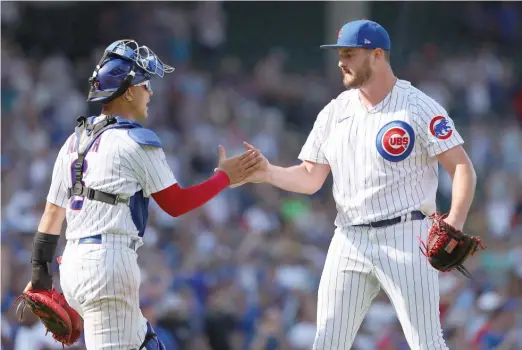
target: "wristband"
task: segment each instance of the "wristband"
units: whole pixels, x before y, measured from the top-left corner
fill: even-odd
[[[56,251],[57,246],[60,236],[51,234],[44,233],[37,231],[33,243],[33,251],[31,260],[32,264],[42,265],[46,265],[47,263],[51,263]]]

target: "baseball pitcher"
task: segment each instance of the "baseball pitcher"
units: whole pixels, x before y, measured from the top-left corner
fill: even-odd
[[[396,78],[389,63],[390,39],[385,29],[374,21],[361,20],[346,23],[339,32],[337,43],[321,47],[337,49],[339,56],[339,66],[346,89],[320,112],[299,156],[302,164],[287,168],[271,165],[265,158],[260,170],[248,178],[246,182],[267,182],[284,190],[311,195],[319,190],[330,172],[334,175],[333,194],[337,207],[336,229],[328,252],[318,291],[317,330],[313,350],[332,350],[349,349],[372,301],[382,288],[391,300],[411,350],[447,349],[442,333],[439,315],[439,296],[438,271],[458,270],[468,275],[461,263],[480,246],[480,240],[461,232],[473,199],[476,181],[474,169],[462,146],[463,141],[444,108],[407,81]],[[453,179],[453,196],[449,215],[441,215],[435,211],[439,162]],[[247,149],[255,148],[245,143]]]

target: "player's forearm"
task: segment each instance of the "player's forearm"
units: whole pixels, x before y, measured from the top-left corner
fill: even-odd
[[[269,174],[268,183],[286,191],[304,194],[313,194],[319,190],[324,182],[324,178],[321,182],[315,175],[313,169],[307,168],[304,162],[299,165],[285,168],[273,165],[270,164],[268,170]]]
[[[476,184],[476,174],[471,163],[464,163],[460,164],[457,164],[453,175],[452,194],[451,208],[448,217],[458,229],[462,229],[466,220],[468,214],[474,197]]]
[[[38,231],[41,232],[54,235],[60,235],[62,228],[63,222],[65,218],[66,213],[65,208],[55,205],[47,201],[45,209],[38,227]]]
[[[219,171],[207,181],[187,188],[181,188],[178,183],[152,195],[154,199],[165,212],[174,217],[182,215],[201,206],[213,198],[229,185],[230,181],[226,173]]]
[[[31,259],[32,271],[31,284],[33,289],[37,290],[41,289],[49,291],[52,287],[52,275],[50,267],[56,251],[62,227],[63,222],[65,218],[65,209],[47,201],[45,209],[33,241],[33,249]]]

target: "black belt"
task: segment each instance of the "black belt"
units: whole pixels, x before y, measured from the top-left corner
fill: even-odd
[[[95,235],[87,237],[81,238],[78,240],[78,244],[101,244],[102,242],[102,234],[97,234],[99,235]],[[135,250],[136,246],[136,243],[139,241],[136,239],[131,239],[131,243],[129,244],[129,248]]]
[[[394,225],[401,222],[411,220],[422,220],[426,217],[422,212],[418,211],[413,211],[409,214],[406,214],[406,215],[374,222],[363,224],[353,225],[356,227],[365,227],[380,228],[389,226]]]

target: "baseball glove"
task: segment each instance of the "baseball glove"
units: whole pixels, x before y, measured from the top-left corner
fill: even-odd
[[[444,220],[448,214],[442,214],[437,212],[429,217],[432,221],[432,225],[429,231],[427,243],[421,241],[422,245],[421,250],[433,267],[440,271],[446,272],[455,269],[460,272],[466,277],[471,278],[469,271],[462,265],[469,257],[474,255],[480,248],[485,249],[481,242],[480,238],[467,235],[448,224]]]
[[[52,333],[54,339],[63,344],[68,346],[72,345],[78,341],[83,330],[83,320],[79,314],[67,304],[65,297],[54,289],[50,290],[30,290],[25,292],[16,299],[15,304],[19,304],[16,311],[22,321],[25,308],[28,304],[31,310],[40,320],[45,326],[48,332]]]

